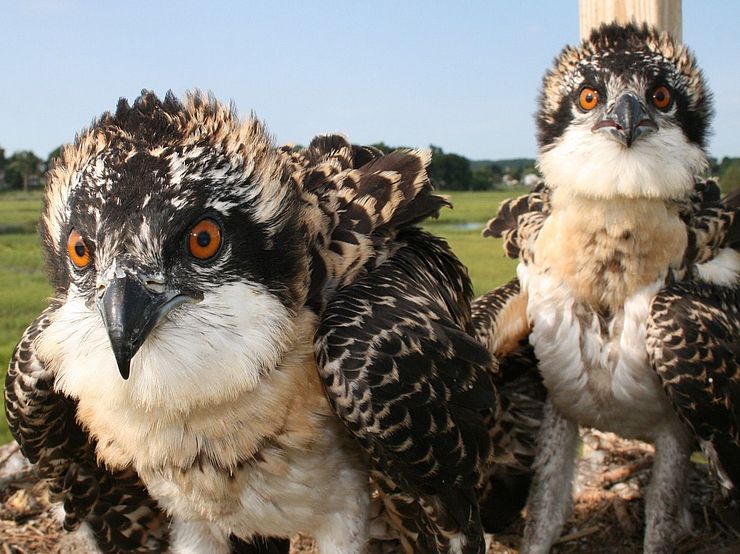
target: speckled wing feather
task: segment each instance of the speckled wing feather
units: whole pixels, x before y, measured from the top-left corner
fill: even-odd
[[[37,466],[39,474],[48,481],[52,498],[63,502],[65,514],[64,527],[68,530],[76,529],[83,522],[88,524],[101,551],[106,553],[127,552],[161,552],[168,544],[168,521],[151,498],[134,471],[119,471],[112,473],[97,464],[93,445],[75,418],[76,403],[53,391],[54,374],[34,353],[34,340],[49,324],[57,305],[51,304],[27,330],[16,348],[10,363],[5,386],[5,410],[11,432],[19,444],[24,455]]]
[[[687,205],[681,213],[682,217],[686,224],[688,241],[683,265],[701,264],[715,257],[720,249],[728,247],[736,249],[740,248],[740,209],[733,195],[722,201],[718,184],[712,179],[698,179],[695,184],[694,190]]]
[[[740,372],[739,362],[740,348],[740,287],[723,287],[697,282],[671,284],[654,298],[647,327],[649,357],[679,415],[690,426],[726,486],[734,488],[734,495],[740,495]]]
[[[740,372],[737,367],[740,348],[740,282],[723,286],[703,282],[696,270],[697,265],[711,261],[725,250],[740,250],[740,211],[735,195],[722,199],[718,184],[713,179],[698,179],[687,204],[680,213],[686,225],[688,242],[682,266],[693,270],[688,277],[694,279],[671,283],[653,298],[647,331],[649,357],[679,415],[692,429],[724,485],[740,498]]]
[[[376,480],[386,495],[387,509],[402,528],[404,542],[417,552],[446,551],[450,540],[465,540],[464,552],[484,552],[476,494],[481,469],[490,458],[490,442],[484,418],[498,405],[488,369],[489,355],[468,333],[470,284],[465,270],[443,241],[412,227],[398,232],[393,253],[380,265],[340,290],[328,303],[316,335],[316,354],[325,388],[333,408],[369,455]]]
[[[481,514],[486,532],[500,532],[519,516],[526,502],[533,473],[533,463],[536,450],[536,438],[542,420],[546,391],[537,366],[537,360],[527,338],[528,329],[521,330],[522,317],[526,322],[526,303],[522,299],[518,280],[514,280],[474,300],[472,307],[472,319],[476,338],[489,349],[490,353],[499,359],[498,371],[492,376],[499,395],[501,408],[488,424],[495,453],[494,462],[488,469],[488,480],[481,496]]]
[[[505,201],[501,205],[498,214],[488,222],[483,231],[483,237],[492,236],[502,238],[506,255],[512,258],[522,257],[526,260],[528,253],[527,244],[531,244],[536,237],[550,211],[550,189],[541,181],[528,194]]]
[[[325,303],[335,291],[350,283],[383,261],[398,229],[434,215],[448,202],[442,197],[434,194],[426,170],[430,157],[429,152],[414,150],[398,150],[385,155],[373,148],[352,145],[344,138],[336,135],[315,138],[307,149],[293,155],[294,167],[293,178],[302,191],[305,207],[303,218],[306,234],[313,245],[312,254],[311,281],[308,304],[320,313]]]

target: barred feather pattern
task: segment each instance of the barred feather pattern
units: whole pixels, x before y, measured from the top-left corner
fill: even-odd
[[[495,428],[500,434],[492,437],[497,447],[494,458],[497,464],[504,464],[518,471],[529,471],[534,454],[534,436],[539,428],[546,392],[537,368],[537,360],[525,336],[516,348],[498,360],[498,369],[494,374],[494,380],[501,402],[500,420]],[[476,340],[485,345],[491,345],[496,342],[494,338],[501,324],[499,317],[509,300],[520,294],[519,281],[515,279],[508,283],[476,299],[472,305],[472,318]]]
[[[310,303],[320,312],[327,305],[317,337],[317,355],[328,396],[337,413],[371,456],[373,478],[382,494],[388,516],[398,530],[406,552],[447,552],[458,533],[465,535],[465,552],[477,552],[482,543],[474,486],[490,450],[490,442],[472,432],[489,423],[480,415],[466,426],[456,398],[442,392],[444,384],[461,377],[456,366],[467,367],[455,348],[475,352],[477,348],[466,334],[470,327],[469,301],[471,290],[467,273],[441,241],[411,227],[426,217],[435,216],[447,200],[434,194],[426,172],[428,154],[416,151],[398,151],[382,156],[379,152],[351,145],[340,137],[319,137],[303,153],[293,157],[300,169],[294,174],[308,205],[321,207],[323,217],[305,217],[306,221],[321,223],[311,230],[314,238]],[[495,396],[483,373],[483,383],[471,382],[469,396],[486,387],[487,400],[478,406],[485,412],[496,412]],[[459,460],[445,449],[457,445],[463,453],[474,444],[483,451],[464,453]],[[453,440],[446,425],[452,422],[468,433]],[[462,479],[453,495],[444,485]],[[456,416],[446,422],[442,419],[446,409]],[[395,326],[387,317],[401,318]],[[412,390],[398,389],[399,382]],[[445,345],[446,351],[439,348],[437,340]],[[444,403],[454,401],[452,409]]]
[[[688,243],[682,267],[671,269],[673,279],[682,280],[690,266],[703,263],[715,257],[722,248],[740,246],[740,218],[737,207],[732,207],[721,201],[719,187],[715,179],[697,179],[693,192],[679,208],[679,214],[686,225]],[[528,194],[503,202],[497,215],[488,222],[483,232],[484,237],[497,237],[503,239],[506,255],[512,258],[519,258],[525,263],[531,262],[533,246],[544,223],[550,212],[551,189],[541,181]]]
[[[94,443],[76,421],[76,403],[52,390],[54,377],[51,371],[35,357],[33,345],[34,339],[48,326],[58,305],[53,302],[25,332],[12,357],[5,385],[5,408],[10,430],[19,444],[24,455],[37,466],[38,474],[48,482],[52,499],[63,502],[65,515],[63,525],[68,532],[77,529],[83,522],[88,525],[101,551],[105,553],[134,552],[160,552],[166,548],[169,540],[169,520],[149,495],[137,474],[132,470],[110,472],[96,462]]]
[[[689,201],[680,214],[687,225],[688,243],[684,260],[684,265],[701,264],[715,257],[720,249],[727,247],[738,248],[740,244],[740,217],[737,207],[731,207],[721,200],[719,186],[715,180],[709,179],[696,182],[694,191]]]
[[[652,302],[647,329],[647,344],[650,360],[661,378],[663,385],[679,415],[693,431],[724,484],[740,498],[740,396],[740,369],[738,357],[740,350],[740,286],[721,287],[699,282],[672,283],[656,295]]]
[[[481,485],[481,471],[491,461],[492,452],[486,420],[499,406],[491,379],[490,356],[468,333],[470,284],[465,271],[444,242],[413,227],[397,233],[397,248],[391,257],[365,276],[339,291],[326,307],[316,338],[317,360],[330,403],[371,458],[375,479],[383,492],[390,517],[399,525],[408,552],[447,552],[452,541],[463,541],[463,552],[484,552],[476,489]]]
[[[542,182],[538,182],[529,194],[502,202],[498,215],[489,221],[483,231],[483,236],[503,238],[505,254],[512,258],[520,258],[525,262],[530,260],[532,256],[531,248],[550,210],[550,189]]]
[[[430,160],[430,152],[414,150],[398,150],[386,155],[376,149],[351,145],[344,137],[333,135],[316,137],[306,150],[291,153],[292,178],[301,191],[305,207],[303,217],[305,232],[312,246],[311,279],[308,303],[319,312],[334,292],[370,271],[384,260],[393,239],[398,229],[437,215],[440,208],[448,204],[444,198],[433,193],[426,169]]]

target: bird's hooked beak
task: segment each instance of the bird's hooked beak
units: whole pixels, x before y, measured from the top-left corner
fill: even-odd
[[[129,377],[131,360],[154,328],[171,310],[185,303],[200,300],[176,290],[165,290],[161,292],[155,290],[151,282],[124,271],[121,276],[117,275],[108,282],[103,292],[97,297],[97,305],[105,325],[121,376],[125,379]],[[157,284],[159,289],[165,289],[162,285]]]
[[[623,92],[616,100],[613,106],[604,119],[592,127],[592,132],[604,132],[628,148],[641,137],[652,132],[657,131],[658,127],[656,123],[637,96],[631,92]]]

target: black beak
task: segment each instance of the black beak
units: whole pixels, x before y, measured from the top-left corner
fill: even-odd
[[[657,125],[637,96],[628,92],[620,95],[616,100],[613,107],[606,117],[592,128],[593,133],[599,131],[608,133],[612,137],[625,146],[629,147],[642,136],[658,129]]]
[[[193,298],[175,291],[154,292],[137,278],[127,274],[122,277],[116,277],[109,283],[96,302],[107,330],[112,349],[121,375],[125,380],[129,377],[131,360],[159,321],[171,310]]]

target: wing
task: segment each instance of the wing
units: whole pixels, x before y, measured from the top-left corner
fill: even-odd
[[[717,257],[723,249],[728,249],[740,250],[740,196],[732,193],[722,201],[718,184],[712,179],[696,181],[690,200],[680,213],[686,224],[688,242],[684,258],[685,265],[698,264],[703,264]]]
[[[727,194],[723,201],[725,205],[734,208],[740,208],[740,188],[736,188]]]
[[[734,490],[735,495],[740,494],[740,373],[738,356],[740,352],[740,288],[714,285],[698,282],[673,283],[658,294],[652,302],[647,328],[649,358],[680,417],[690,426],[726,486]]]
[[[522,257],[526,262],[530,248],[550,211],[550,189],[541,181],[528,194],[508,200],[502,203],[497,215],[488,222],[482,233],[484,237],[492,236],[502,238],[506,255],[512,258]]]
[[[305,232],[312,246],[311,280],[307,304],[320,313],[333,294],[382,262],[387,255],[398,229],[437,214],[440,208],[448,204],[444,198],[433,194],[426,170],[430,157],[428,152],[412,150],[398,150],[385,155],[372,148],[350,145],[344,137],[327,136],[314,139],[308,149],[297,154],[299,161],[293,177],[302,192],[305,208],[302,219],[305,223]]]
[[[134,470],[110,472],[96,463],[93,443],[75,419],[76,405],[73,401],[55,392],[53,372],[35,355],[34,341],[50,323],[57,305],[53,303],[26,331],[16,348],[10,363],[5,386],[5,409],[10,429],[25,456],[37,466],[38,474],[48,482],[52,499],[62,500],[65,513],[64,526],[67,530],[76,529],[83,522],[89,526],[100,549],[104,552],[159,552],[165,550],[168,543],[168,520],[150,497]]]
[[[527,338],[529,331],[526,315],[526,298],[521,295],[518,280],[514,280],[476,299],[472,306],[472,319],[476,337],[491,353],[499,358],[499,367],[493,378],[500,400],[501,409],[489,424],[494,451],[494,462],[489,468],[488,480],[481,496],[481,514],[486,532],[500,532],[519,516],[526,502],[533,473],[532,466],[536,450],[536,438],[542,420],[546,391],[537,367],[537,360]]]
[[[462,535],[466,552],[484,552],[475,490],[480,480],[480,470],[490,457],[490,442],[485,417],[496,408],[497,402],[488,367],[491,357],[466,331],[468,312],[467,298],[471,292],[467,273],[443,241],[412,227],[397,234],[397,248],[386,261],[342,290],[327,304],[317,332],[315,346],[319,367],[329,399],[336,412],[369,455],[376,480],[386,494],[386,505],[406,536],[406,542],[418,552],[446,551],[451,537]]]

